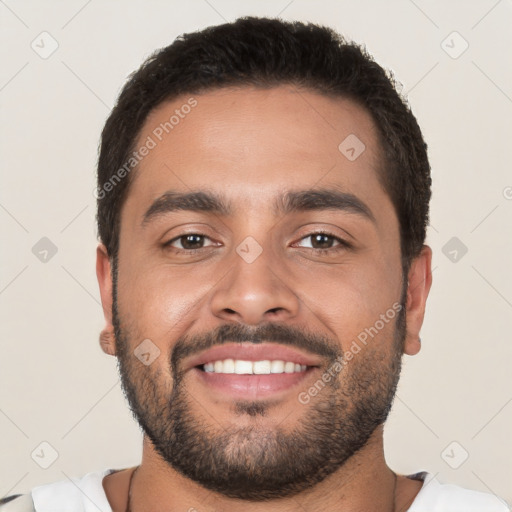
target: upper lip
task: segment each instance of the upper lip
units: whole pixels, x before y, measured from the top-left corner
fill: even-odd
[[[289,361],[303,365],[310,366],[318,366],[322,363],[318,356],[307,354],[291,347],[273,343],[259,343],[245,342],[243,343],[228,343],[209,349],[191,357],[186,364],[186,368],[188,369],[218,360],[234,359],[250,361],[277,360]]]

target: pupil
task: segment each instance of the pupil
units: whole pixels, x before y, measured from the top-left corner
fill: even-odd
[[[203,244],[199,243],[202,242],[202,236],[200,235],[188,235],[183,237],[182,238],[182,246],[185,248],[192,249],[200,247]]]
[[[313,244],[312,244],[314,248],[330,248],[332,244],[332,239],[331,241],[329,235],[321,234],[316,234],[318,235],[313,235]],[[322,247],[317,247],[315,246],[319,244]]]

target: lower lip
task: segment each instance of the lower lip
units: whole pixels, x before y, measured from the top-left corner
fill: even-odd
[[[317,367],[308,367],[305,371],[301,372],[274,374],[253,375],[241,374],[226,374],[203,371],[195,367],[190,371],[195,375],[210,389],[238,398],[252,399],[257,398],[264,398],[280,392],[287,391],[297,386],[310,376],[310,375]]]

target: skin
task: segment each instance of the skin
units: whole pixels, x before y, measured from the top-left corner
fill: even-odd
[[[150,338],[162,353],[150,367],[162,372],[162,383],[173,388],[167,364],[175,341],[182,336],[211,330],[223,324],[237,322],[252,326],[271,321],[303,326],[338,342],[340,350],[349,350],[352,341],[400,299],[402,280],[399,225],[392,203],[378,180],[380,149],[375,125],[367,112],[351,101],[281,86],[266,90],[248,88],[223,89],[194,96],[199,104],[140,162],[122,211],[118,268],[118,309],[136,335],[131,351],[145,338]],[[295,511],[299,503],[307,511],[333,510],[354,511],[377,510],[394,510],[407,510],[422,484],[400,475],[396,481],[383,456],[383,427],[377,427],[366,445],[337,471],[300,495],[261,503],[236,500],[212,492],[176,472],[160,456],[148,438],[144,438],[142,463],[133,482],[132,511],[216,510]],[[235,424],[245,426],[257,421],[269,428],[278,423],[289,431],[302,422],[310,406],[299,403],[296,395],[319,379],[317,373],[297,389],[279,394],[278,404],[263,418],[235,414],[230,400],[207,390],[195,379],[184,380],[194,416],[212,427]],[[286,216],[276,216],[270,207],[279,192],[318,187],[353,193],[370,208],[376,223],[345,211],[296,212]],[[195,212],[171,212],[142,227],[142,216],[156,198],[170,189],[182,192],[207,189],[224,194],[235,210],[231,217]],[[404,354],[413,355],[420,350],[419,335],[431,282],[431,248],[424,246],[419,256],[413,260],[408,277]],[[112,330],[112,266],[104,245],[97,249],[97,273],[108,332]],[[103,485],[114,512],[125,510],[131,468],[106,477]],[[162,244],[183,234],[200,233],[210,238],[204,244],[220,243],[193,256],[174,253]],[[321,255],[312,252],[310,235],[317,227],[352,243],[355,248]],[[161,105],[149,115],[139,137],[140,144],[188,100],[188,96]],[[380,351],[384,360],[390,355],[393,325],[390,321],[374,339],[383,341],[363,348],[353,359],[364,358],[367,350]],[[367,148],[355,161],[349,161],[337,148],[349,134],[356,134]],[[260,256],[249,265],[234,250],[249,235],[264,248]],[[115,355],[114,337],[104,336],[103,350]]]

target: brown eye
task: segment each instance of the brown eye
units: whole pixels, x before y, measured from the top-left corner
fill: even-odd
[[[312,243],[312,247],[316,249],[327,249],[332,247],[334,242],[334,238],[330,236],[325,234],[313,234],[315,235],[310,235],[311,237]]]
[[[338,237],[328,233],[318,232],[320,233],[312,233],[302,238],[298,245],[301,247],[309,248],[316,251],[323,251],[327,252],[334,251],[342,249],[350,248],[351,246],[348,242]],[[301,242],[309,240],[309,244],[305,244],[301,243]]]
[[[205,247],[205,240],[209,240],[209,237],[200,234],[193,233],[189,234],[185,234],[175,238],[166,243],[165,246],[170,246],[179,250],[184,250],[191,251]]]

